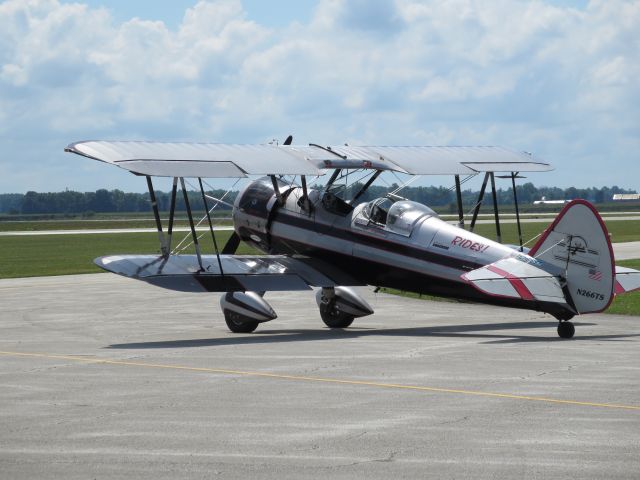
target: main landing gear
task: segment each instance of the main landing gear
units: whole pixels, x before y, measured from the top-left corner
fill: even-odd
[[[354,320],[355,317],[339,310],[337,303],[328,301],[320,304],[319,309],[322,320],[329,328],[346,328],[350,326]]]
[[[372,314],[373,310],[365,300],[353,289],[346,287],[325,287],[317,291],[316,298],[322,320],[329,328],[338,329],[346,328],[350,326],[355,318]]]
[[[277,318],[277,314],[258,292],[229,292],[220,298],[220,302],[226,323],[230,331],[237,333],[250,333],[254,331],[260,323],[266,322]]]
[[[228,292],[219,299],[227,326],[233,333],[250,333],[256,330],[259,324],[276,319],[277,315],[271,306],[266,302],[262,296],[265,292]],[[329,328],[340,329],[349,327],[355,318],[372,314],[373,310],[365,300],[353,289],[346,287],[325,287],[317,291],[316,298],[322,320]]]

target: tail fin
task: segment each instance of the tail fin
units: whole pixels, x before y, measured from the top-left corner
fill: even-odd
[[[566,280],[565,295],[569,304],[573,306],[578,313],[600,312],[606,309],[612,301],[614,294],[615,274],[614,255],[606,226],[594,206],[585,200],[573,200],[565,206],[529,253],[530,256],[553,265],[561,269]]]

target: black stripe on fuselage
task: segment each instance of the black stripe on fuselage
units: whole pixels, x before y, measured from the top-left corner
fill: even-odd
[[[536,302],[486,295],[479,291],[470,284],[441,278],[397,267],[393,267],[373,261],[339,253],[329,249],[312,246],[292,240],[278,237],[272,237],[273,242],[272,247],[275,252],[298,252],[334,265],[350,274],[364,284],[390,288],[418,293],[501,306],[546,312],[552,314],[560,313],[566,310],[559,305],[549,302]],[[304,257],[298,259],[304,262]]]
[[[311,220],[293,216],[278,211],[273,222],[279,222],[283,224],[315,232],[317,232],[318,226],[322,226],[327,229],[317,233],[324,235],[364,245],[373,247],[412,258],[459,270],[465,272],[485,266],[486,264],[469,261],[461,258],[458,258],[429,251],[402,243],[395,242],[350,230],[340,228],[328,225],[320,224]]]

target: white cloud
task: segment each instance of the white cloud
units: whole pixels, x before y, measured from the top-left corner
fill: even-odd
[[[69,187],[69,178],[76,178],[76,188],[115,187],[142,188],[123,173],[95,176],[93,169],[84,173],[60,150],[66,143],[83,138],[131,138],[242,142],[256,142],[293,133],[297,140],[325,143],[468,144],[501,144],[538,153],[558,166],[556,176],[535,178],[536,183],[618,184],[635,188],[633,172],[640,177],[636,159],[639,148],[640,3],[629,1],[592,1],[585,9],[563,8],[539,1],[495,0],[480,3],[469,0],[429,2],[409,0],[321,0],[309,24],[295,22],[279,31],[247,19],[240,0],[200,2],[187,10],[178,29],[170,29],[163,22],[135,19],[117,24],[106,10],[48,0],[8,0],[0,5],[0,136],[2,140],[0,192]],[[614,168],[598,169],[605,162]]]

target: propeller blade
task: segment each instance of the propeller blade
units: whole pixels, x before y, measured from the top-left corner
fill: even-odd
[[[234,231],[223,248],[221,254],[234,254],[237,250],[237,249],[240,244],[240,238],[236,232]]]

